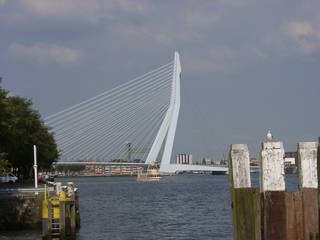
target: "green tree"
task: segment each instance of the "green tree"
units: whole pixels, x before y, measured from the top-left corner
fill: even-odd
[[[3,172],[4,173],[8,171],[10,167],[10,163],[9,162],[6,158],[7,158],[7,154],[5,153],[0,153],[0,176]]]
[[[24,178],[28,178],[32,173],[33,159],[33,145],[37,145],[38,155],[38,165],[40,169],[47,169],[51,167],[52,163],[58,156],[57,147],[52,133],[50,133],[48,128],[41,119],[39,113],[32,109],[32,104],[31,100],[16,96],[9,96],[7,91],[0,88],[0,152],[7,152],[7,158],[12,167],[19,169],[19,176],[23,175]]]

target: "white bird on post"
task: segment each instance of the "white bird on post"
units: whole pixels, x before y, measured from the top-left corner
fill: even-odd
[[[273,139],[273,137],[270,130],[268,130],[267,136],[266,140],[267,138],[267,141],[272,141]]]

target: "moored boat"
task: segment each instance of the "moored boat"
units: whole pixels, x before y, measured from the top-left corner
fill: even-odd
[[[159,169],[154,167],[153,168],[149,167],[151,168],[148,167],[146,171],[139,172],[137,176],[137,180],[140,181],[159,181],[161,178],[159,171]]]

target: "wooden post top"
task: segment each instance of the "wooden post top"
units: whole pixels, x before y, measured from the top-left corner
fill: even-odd
[[[283,148],[283,143],[281,141],[277,141],[271,140],[273,141],[268,141],[262,142],[262,148],[263,150],[272,149],[283,149],[284,147]]]
[[[248,147],[247,144],[232,144],[231,147],[232,150],[244,150],[248,151]]]
[[[299,187],[302,188],[318,188],[317,159],[318,143],[316,142],[299,142],[298,145],[298,155],[299,183]]]
[[[230,146],[230,150],[229,169],[230,183],[233,188],[247,188],[251,187],[250,168],[250,163],[248,147],[246,144],[233,144]]]
[[[268,191],[285,191],[284,166],[284,154],[285,154],[282,142],[278,141],[270,140],[272,141],[268,140],[262,143],[262,148],[260,156],[260,166],[261,172],[260,176],[261,180],[261,192]]]
[[[298,144],[298,148],[300,149],[304,149],[306,148],[311,149],[309,148],[316,149],[317,149],[319,144],[318,142],[300,142]]]

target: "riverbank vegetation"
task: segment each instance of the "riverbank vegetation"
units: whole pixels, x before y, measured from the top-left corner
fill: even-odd
[[[3,171],[9,168],[13,168],[19,176],[21,178],[27,178],[32,175],[33,159],[33,145],[37,145],[38,155],[38,169],[49,169],[58,156],[57,146],[52,133],[50,133],[48,128],[41,119],[40,114],[32,108],[32,101],[23,97],[15,96],[11,96],[8,91],[0,87],[0,171]]]

